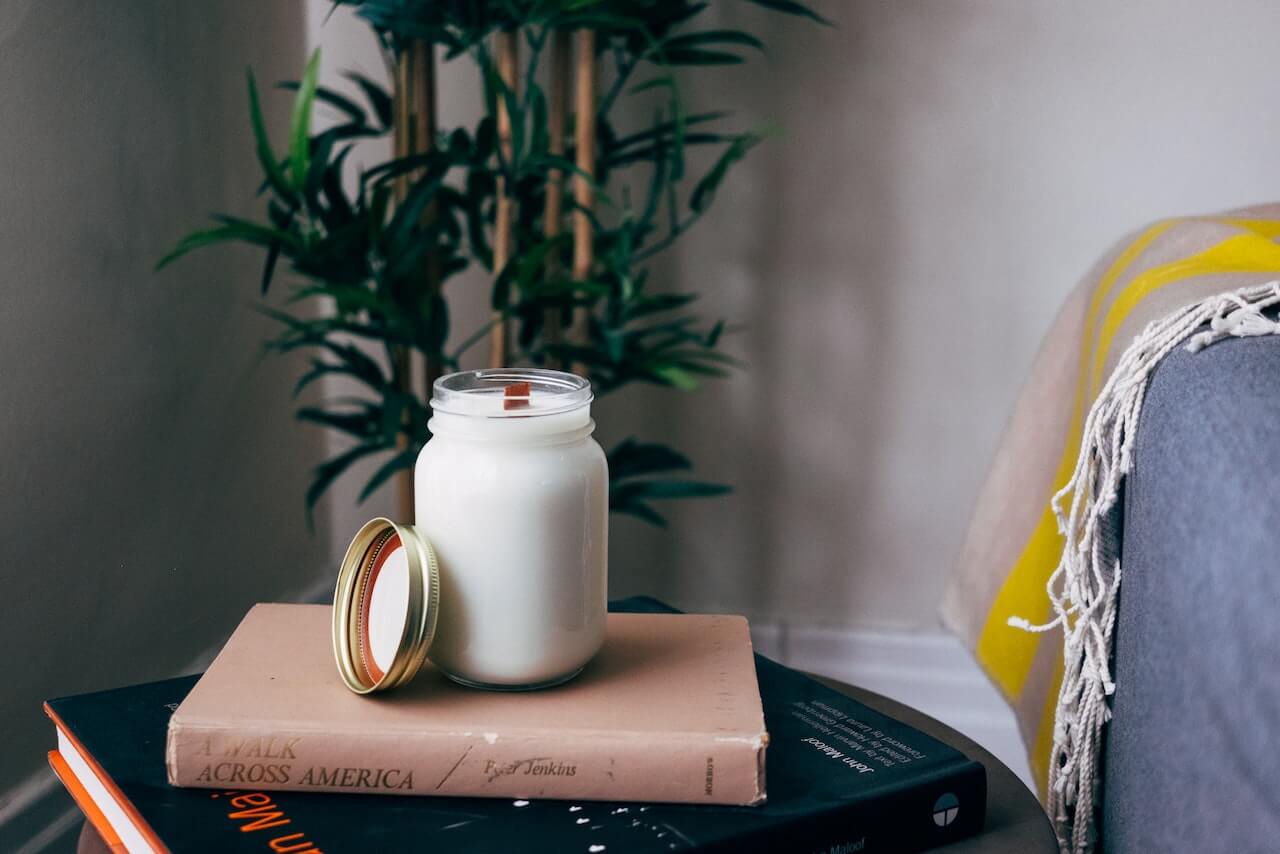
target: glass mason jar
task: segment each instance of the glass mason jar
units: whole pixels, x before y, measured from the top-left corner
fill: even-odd
[[[608,479],[606,456],[592,436],[590,383],[577,375],[543,369],[492,369],[457,373],[437,379],[433,387],[431,437],[419,455],[415,471],[416,527],[432,544],[439,564],[440,618],[428,657],[454,681],[488,689],[517,690],[545,687],[572,679],[603,645],[606,615]]]

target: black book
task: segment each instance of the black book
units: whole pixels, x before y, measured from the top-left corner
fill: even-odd
[[[754,807],[735,807],[415,797],[181,789],[168,786],[163,755],[168,718],[198,679],[198,675],[53,700],[47,704],[59,728],[60,751],[50,759],[96,825],[114,825],[115,836],[175,852],[281,852],[292,854],[380,851],[632,853],[686,851],[727,852],[776,851],[842,854],[915,851],[942,845],[981,831],[985,814],[986,780],[984,768],[954,749],[786,667],[756,655],[757,674],[770,741],[767,756],[767,803]],[[671,611],[656,600],[638,597],[613,604],[615,611]]]

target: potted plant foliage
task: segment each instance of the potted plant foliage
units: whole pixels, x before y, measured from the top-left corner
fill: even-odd
[[[287,308],[264,308],[282,327],[266,346],[277,352],[307,351],[311,363],[296,385],[298,391],[325,376],[345,376],[363,388],[362,396],[298,408],[296,417],[346,433],[355,443],[317,468],[306,496],[308,511],[328,486],[357,460],[378,455],[384,458],[363,489],[361,500],[391,478],[398,479],[402,516],[412,516],[411,464],[428,437],[430,383],[443,372],[457,369],[464,354],[487,341],[490,365],[529,364],[568,368],[588,376],[599,396],[641,381],[692,392],[703,378],[722,376],[735,362],[720,349],[726,322],[705,320],[692,310],[698,294],[657,289],[647,276],[649,261],[685,234],[708,209],[728,172],[762,138],[760,133],[726,131],[723,112],[689,113],[681,97],[680,79],[702,67],[738,64],[764,45],[749,32],[698,26],[708,4],[673,0],[342,0],[376,31],[392,70],[393,92],[354,72],[348,75],[363,95],[358,99],[318,86],[320,54],[314,53],[295,89],[289,136],[283,152],[268,138],[255,80],[248,75],[249,112],[263,179],[264,219],[256,221],[219,214],[213,227],[191,233],[158,263],[160,268],[199,247],[230,241],[259,245],[266,251],[260,291],[267,293],[283,260],[291,271]],[[728,487],[680,477],[691,461],[665,443],[632,438],[609,451],[611,509],[662,524],[652,500],[720,494]],[[443,128],[434,105],[437,62],[471,61],[483,85],[484,113],[475,126]],[[472,265],[489,272],[491,317],[481,328],[453,335],[445,284]],[[344,182],[345,163],[357,140],[391,136],[394,155]],[[822,23],[820,16],[794,0],[739,0]],[[650,120],[623,133],[616,116],[629,98],[631,116],[644,108]],[[313,134],[311,118],[318,103],[341,117],[335,125]],[[688,155],[695,147],[715,150],[708,168],[692,175]]]

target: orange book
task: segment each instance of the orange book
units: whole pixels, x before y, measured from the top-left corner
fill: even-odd
[[[107,848],[114,854],[128,854],[127,848],[115,830],[113,825],[98,805],[98,801],[88,790],[59,751],[48,751],[48,759],[55,774],[63,784]]]
[[[488,692],[458,686],[428,666],[409,684],[384,695],[358,696],[343,686],[332,656],[329,607],[273,604],[254,607],[169,722],[165,763],[171,784],[191,787],[447,796],[601,800],[750,805],[764,801],[767,736],[746,619],[734,616],[667,614],[609,614],[605,647],[578,678],[560,687],[527,693]]]

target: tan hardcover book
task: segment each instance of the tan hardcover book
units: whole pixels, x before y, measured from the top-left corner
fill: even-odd
[[[609,614],[605,647],[578,678],[560,687],[528,693],[487,692],[458,686],[428,666],[408,685],[383,695],[359,696],[344,688],[333,660],[329,606],[265,604],[254,607],[169,722],[166,750],[167,777],[173,785],[225,789],[265,789],[449,796],[615,800],[750,805],[764,801],[766,733],[746,619],[733,615]]]

